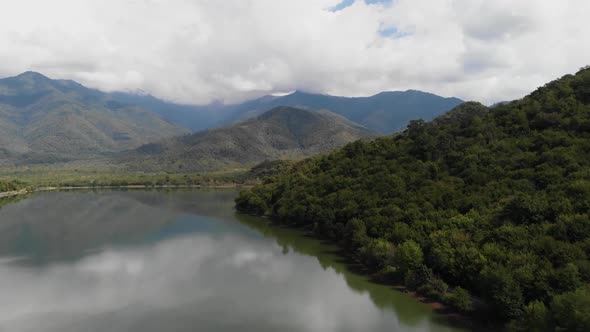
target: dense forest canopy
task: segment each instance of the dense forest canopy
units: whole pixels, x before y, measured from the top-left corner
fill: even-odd
[[[567,75],[538,89],[523,99],[489,109],[476,102],[465,103],[431,122],[412,121],[403,133],[366,142],[354,142],[333,153],[299,162],[270,177],[262,184],[241,193],[236,201],[238,210],[269,216],[277,222],[312,227],[318,235],[336,241],[367,267],[432,297],[437,297],[460,310],[478,312],[501,321],[510,321],[514,330],[541,331],[559,329],[582,331],[590,330],[590,219],[590,68],[584,68],[574,75]]]

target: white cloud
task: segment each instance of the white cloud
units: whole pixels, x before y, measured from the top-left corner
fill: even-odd
[[[331,11],[340,0],[226,0],[222,1],[156,0],[12,0],[0,0],[0,76],[14,75],[26,70],[35,70],[57,78],[70,78],[89,86],[107,90],[145,90],[161,97],[183,102],[206,103],[214,100],[237,101],[261,95],[296,90],[343,95],[368,95],[384,90],[419,89],[443,95],[490,102],[518,98],[542,84],[590,63],[589,25],[586,17],[590,9],[590,2],[586,0],[553,1],[549,0],[429,0],[402,0],[370,5],[361,0],[339,11]],[[393,37],[383,36],[380,31],[396,28]]]

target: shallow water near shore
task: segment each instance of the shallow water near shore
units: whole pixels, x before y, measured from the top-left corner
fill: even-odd
[[[237,214],[233,208],[234,190],[111,190],[105,191],[47,192],[25,197],[0,207],[0,331],[303,331],[458,331],[448,325],[445,318],[433,312],[429,307],[390,287],[369,282],[367,277],[351,273],[334,253],[336,248],[306,236],[302,232],[270,226],[266,219]]]

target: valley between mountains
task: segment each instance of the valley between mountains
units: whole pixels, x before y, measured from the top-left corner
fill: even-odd
[[[152,96],[126,93],[108,93],[85,87],[71,80],[51,79],[37,72],[28,72],[0,80],[0,166],[14,170],[26,167],[89,169],[96,171],[155,172],[205,172],[250,167],[266,160],[295,160],[328,152],[357,140],[365,140],[403,129],[413,118],[431,119],[449,110],[463,101],[456,98],[446,98],[418,91],[384,92],[371,97],[351,98],[311,94],[297,91],[283,97],[267,96],[235,105],[180,105],[158,99]]]

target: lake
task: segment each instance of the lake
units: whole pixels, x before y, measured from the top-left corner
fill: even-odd
[[[182,190],[154,191],[81,191],[37,193],[0,207],[0,331],[42,331],[46,332],[93,331],[168,331],[322,331],[457,331],[427,306],[387,286],[370,283],[366,277],[349,272],[340,258],[334,254],[336,248],[306,236],[302,232],[273,226],[265,219],[237,214],[233,208],[233,200],[237,193],[232,190]]]

